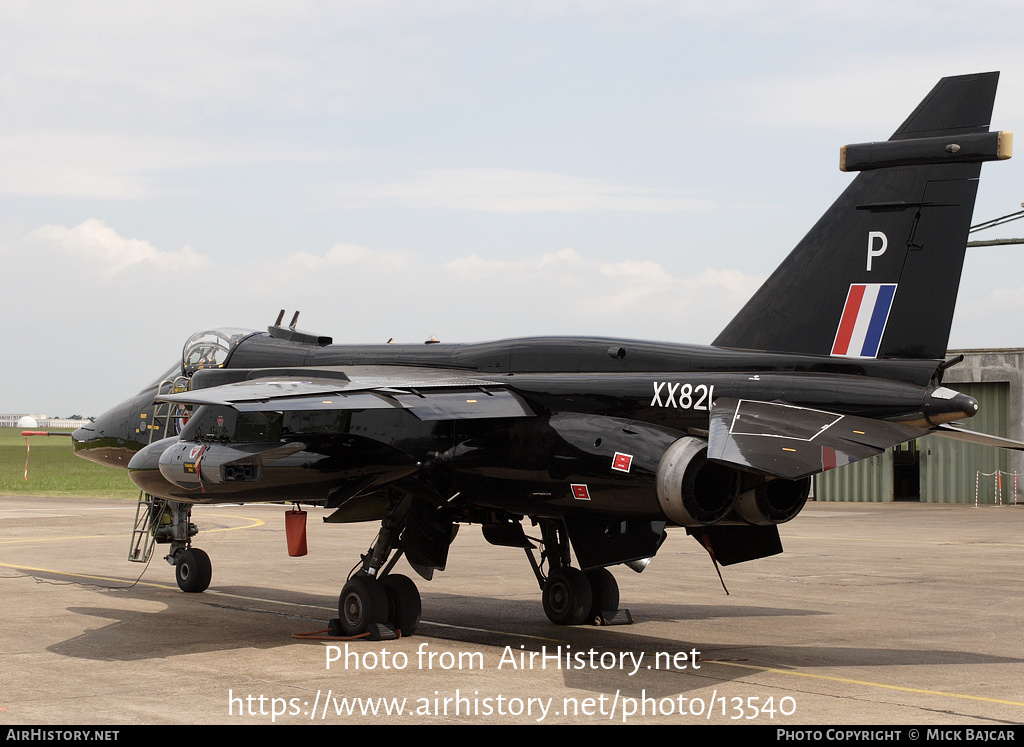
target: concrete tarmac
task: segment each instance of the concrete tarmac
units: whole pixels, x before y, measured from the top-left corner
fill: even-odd
[[[1024,552],[1024,507],[811,503],[797,519],[781,528],[785,554],[722,569],[727,596],[706,552],[692,539],[675,529],[645,573],[613,569],[633,625],[560,627],[546,621],[536,581],[521,550],[489,546],[477,527],[462,527],[449,555],[448,569],[429,583],[416,577],[423,601],[423,621],[416,635],[396,641],[315,641],[292,636],[322,629],[336,613],[339,588],[377,532],[377,524],[324,525],[318,509],[309,510],[308,556],[288,558],[282,506],[203,506],[192,513],[200,532],[194,543],[213,558],[213,582],[205,594],[184,594],[177,589],[172,568],[156,554],[148,567],[126,561],[135,505],[114,501],[0,496],[0,725],[72,724],[627,723],[806,725],[964,725],[987,729],[1024,722],[1024,609],[1020,601]],[[403,559],[397,569],[414,577]]]

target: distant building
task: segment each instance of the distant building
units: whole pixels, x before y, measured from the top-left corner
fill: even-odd
[[[1024,452],[981,446],[936,436],[926,436],[866,460],[819,475],[815,478],[815,500],[880,502],[901,501],[972,504],[1013,503],[1024,503]],[[943,384],[978,399],[980,407],[979,415],[956,423],[964,428],[1024,442],[1024,349],[950,350],[949,357],[963,353],[965,360],[944,372]]]
[[[0,419],[0,427],[39,429],[76,429],[90,421],[82,419],[50,418],[43,414],[1,414]],[[32,424],[22,424],[27,419]]]

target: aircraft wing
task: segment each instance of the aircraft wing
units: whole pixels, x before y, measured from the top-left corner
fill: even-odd
[[[720,398],[714,404],[711,411],[708,458],[788,479],[796,479],[828,470],[875,455],[894,445],[928,434],[930,430],[906,424],[847,415],[785,403],[725,398]]]
[[[421,420],[529,417],[534,415],[529,406],[515,393],[493,380],[455,375],[435,376],[429,372],[421,377],[409,372],[348,378],[331,371],[329,375],[319,375],[317,370],[311,369],[298,376],[290,372],[286,375],[252,379],[157,397],[162,401],[184,404],[226,406],[241,412],[264,411],[358,410],[373,409],[405,409]]]

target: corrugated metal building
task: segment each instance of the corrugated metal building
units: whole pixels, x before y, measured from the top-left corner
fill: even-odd
[[[816,500],[877,502],[900,500],[939,503],[1005,503],[1024,502],[1024,453],[970,444],[934,436],[927,436],[867,460],[833,470],[815,478]],[[1024,442],[1024,349],[950,351],[950,356],[962,353],[966,360],[946,371],[942,384],[976,398],[980,405],[979,415],[959,423],[965,428]]]

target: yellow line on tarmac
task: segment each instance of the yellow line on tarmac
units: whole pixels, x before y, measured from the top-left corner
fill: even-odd
[[[136,586],[141,585],[159,588],[172,589],[178,588],[176,586],[140,581],[135,582],[121,578],[116,578],[69,572],[0,562],[0,567],[2,567],[31,572],[52,574],[66,577],[86,579],[96,581],[104,581],[123,585]]]
[[[701,662],[774,673],[798,677],[810,678],[896,691],[939,696],[990,703],[1001,704],[1024,707],[1024,702],[1006,700],[956,693],[892,685],[882,683],[788,670],[729,661],[708,659]]]
[[[0,545],[40,542],[48,542],[72,540],[97,539],[102,538],[106,539],[122,537],[121,533],[116,535],[100,535],[78,536],[42,537],[34,537],[9,540],[0,540]]]
[[[204,514],[204,516],[214,516],[224,518],[244,519],[253,522],[249,524],[235,527],[227,527],[212,529],[206,529],[200,531],[203,533],[207,533],[229,531],[254,528],[265,525],[265,521],[251,517],[226,514]]]
[[[39,542],[45,542],[107,538],[117,538],[122,537],[124,533],[120,534],[43,537],[34,537],[5,540],[0,540],[0,545]],[[249,520],[250,524],[233,527],[226,527],[202,529],[200,533],[205,534],[255,528],[265,525],[265,521],[251,517],[225,514],[207,514],[207,516],[214,516],[222,518],[231,518]]]

